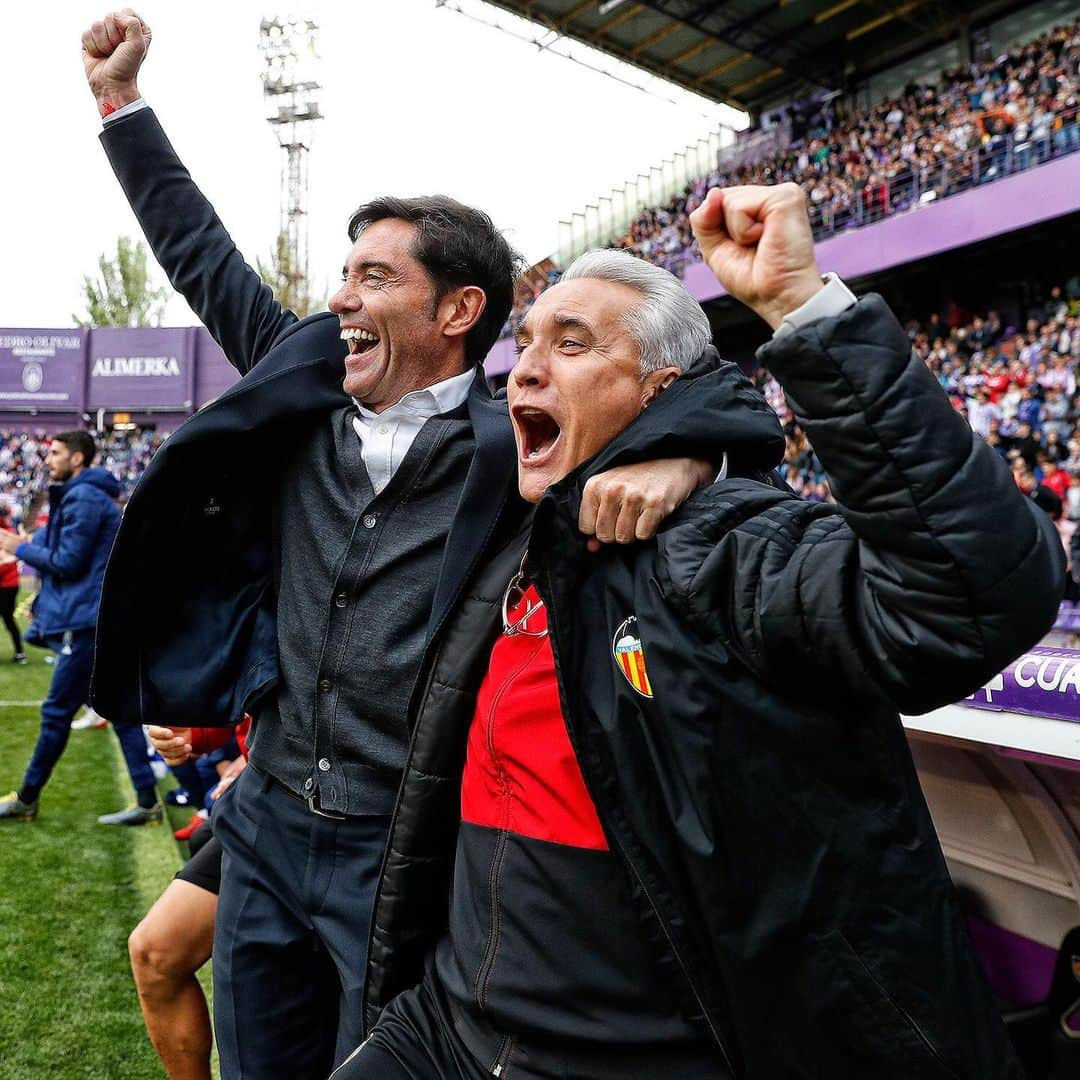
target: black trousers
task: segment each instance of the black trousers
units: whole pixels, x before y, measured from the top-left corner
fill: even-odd
[[[41,726],[38,740],[25,773],[20,790],[29,798],[35,798],[48,781],[69,740],[71,721],[82,705],[88,702],[94,655],[94,632],[92,628],[70,632],[59,639],[50,639],[49,645],[57,654],[49,689],[41,708]],[[135,792],[154,789],[155,780],[147,755],[146,741],[141,727],[126,725],[113,728],[120,744]]]
[[[322,1080],[362,1039],[360,996],[364,977],[371,908],[389,825],[388,816],[330,819],[317,815],[273,779],[249,765],[212,810],[213,831],[222,848],[222,872],[213,951],[215,1029],[223,1080]]]
[[[14,615],[18,590],[18,586],[11,586],[7,587],[0,587],[0,618],[7,630],[12,640],[14,654],[21,654],[23,650],[21,635],[15,620]]]
[[[490,1080],[494,1076],[515,1080],[731,1080],[714,1046],[704,1043],[680,1047],[634,1046],[607,1046],[576,1050],[501,1036],[474,1014],[466,1015],[445,996],[430,959],[422,983],[398,996],[384,1010],[368,1039],[332,1074],[331,1080]]]

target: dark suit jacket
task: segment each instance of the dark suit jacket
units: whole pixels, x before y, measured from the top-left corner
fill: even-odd
[[[278,679],[275,585],[277,526],[273,518],[276,452],[349,400],[341,389],[344,351],[336,317],[326,311],[302,320],[280,306],[244,259],[173,150],[152,111],[145,110],[110,124],[101,136],[110,161],[159,262],[244,378],[187,422],[159,449],[132,495],[110,558],[102,592],[92,695],[95,707],[116,723],[231,725]],[[434,635],[504,519],[518,519],[524,509],[516,493],[514,444],[505,403],[493,397],[479,368],[467,404],[477,443],[459,509],[448,538],[429,628]]]

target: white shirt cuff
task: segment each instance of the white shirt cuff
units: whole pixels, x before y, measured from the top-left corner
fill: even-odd
[[[824,275],[825,286],[798,308],[786,315],[774,333],[774,338],[782,337],[811,322],[823,318],[837,316],[856,303],[857,299],[835,272]]]
[[[148,104],[143,97],[139,97],[138,99],[123,106],[113,112],[109,115],[103,118],[103,126],[107,126],[111,123],[123,117],[130,115],[148,107]]]

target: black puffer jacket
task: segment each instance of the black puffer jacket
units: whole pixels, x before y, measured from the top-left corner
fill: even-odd
[[[1053,620],[1063,581],[1063,555],[1051,525],[1016,489],[1006,469],[955,414],[880,298],[869,296],[841,316],[814,323],[762,350],[830,474],[841,508],[810,504],[755,480],[732,478],[694,495],[654,542],[588,555],[574,525],[584,480],[638,452],[638,423],[543,498],[530,533],[507,546],[473,583],[430,661],[418,695],[414,738],[375,905],[366,999],[369,1024],[392,996],[419,977],[422,957],[444,931],[466,730],[499,618],[498,602],[524,548],[548,612],[566,723],[592,798],[634,892],[643,930],[690,1013],[711,1032],[738,1078],[1017,1079],[1020,1075],[966,934],[896,711],[924,710],[968,694],[1040,636]],[[612,645],[634,615],[654,696],[638,694],[615,661]],[[653,406],[679,416],[679,394],[693,393],[680,379]]]

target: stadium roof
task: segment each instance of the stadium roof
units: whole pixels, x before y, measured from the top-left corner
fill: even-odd
[[[709,98],[757,113],[822,88],[845,90],[871,75],[952,39],[965,24],[985,22],[1028,4],[1012,0],[738,0],[734,3],[707,0],[489,0],[497,6],[523,16],[569,38],[576,39]]]

